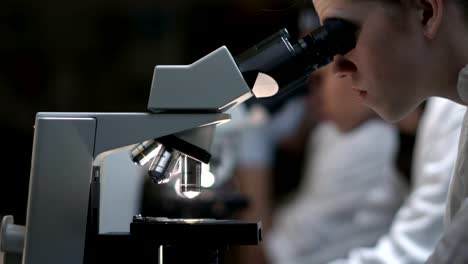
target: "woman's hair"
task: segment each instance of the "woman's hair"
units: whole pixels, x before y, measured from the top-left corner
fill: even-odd
[[[455,0],[460,6],[461,7],[463,12],[465,16],[466,21],[468,22],[468,0]]]

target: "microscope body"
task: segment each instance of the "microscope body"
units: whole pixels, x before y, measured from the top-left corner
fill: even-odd
[[[122,199],[137,201],[139,196],[137,188],[109,196],[102,192],[102,187],[92,183],[101,180],[101,164],[105,158],[135,144],[169,135],[174,136],[200,149],[209,151],[216,125],[228,121],[230,116],[222,112],[244,101],[253,95],[244,80],[227,48],[222,47],[189,66],[156,66],[148,105],[149,113],[38,113],[36,119],[26,224],[22,262],[24,264],[47,263],[51,264],[58,263],[82,264],[87,262],[85,255],[90,235],[116,234],[108,225],[109,221],[120,221],[129,227],[118,234],[127,236],[132,216],[138,213],[138,208],[131,202],[116,215],[105,213],[105,208]],[[106,175],[106,181],[112,181],[112,175]],[[126,177],[141,177],[141,175],[126,175]],[[142,170],[133,170],[137,174]]]
[[[71,114],[63,113],[38,113],[36,121],[32,166],[32,175],[30,185],[24,250],[23,255],[24,263],[83,263],[86,234],[89,212],[94,213],[89,209],[90,201],[90,185],[92,181],[99,181],[99,163],[95,162],[98,155],[106,151],[141,142],[150,138],[173,134],[188,129],[201,129],[207,133],[197,133],[212,137],[210,130],[214,129],[214,125],[206,127],[196,128],[208,124],[214,124],[228,119],[228,115],[222,114],[143,114],[134,113],[112,114],[75,113]],[[124,198],[137,199],[134,193],[121,193]],[[200,137],[200,141],[195,143],[209,143],[209,139]],[[128,215],[127,219],[120,219],[130,224],[132,215]],[[106,226],[97,229],[99,234]],[[136,177],[142,175],[127,175],[127,177]],[[100,207],[107,205],[100,203]],[[106,199],[107,204],[112,203]],[[99,208],[96,213],[103,210]]]

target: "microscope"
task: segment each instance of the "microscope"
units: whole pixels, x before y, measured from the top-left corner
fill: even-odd
[[[190,65],[156,66],[148,102],[148,113],[71,113],[41,112],[36,115],[26,226],[15,225],[12,216],[4,217],[0,232],[0,256],[5,264],[19,263],[28,264],[63,264],[144,262],[165,263],[221,263],[223,250],[232,245],[257,245],[261,239],[261,222],[209,219],[174,219],[139,215],[138,206],[141,181],[146,174],[157,184],[163,184],[176,175],[172,172],[178,167],[179,191],[187,200],[196,196],[202,191],[200,181],[202,164],[210,161],[210,148],[217,125],[227,122],[231,117],[224,112],[254,96],[270,96],[280,91],[294,88],[316,69],[327,64],[338,54],[345,54],[355,47],[357,29],[350,23],[337,19],[330,19],[312,33],[294,42],[286,30],[282,30],[235,57],[223,46]]]

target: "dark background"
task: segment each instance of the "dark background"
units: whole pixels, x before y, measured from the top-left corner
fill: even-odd
[[[2,0],[0,4],[0,127],[3,145],[2,171],[0,185],[0,215],[13,214],[17,223],[24,224],[25,220],[35,114],[42,111],[83,112],[131,111],[138,112],[145,111],[154,67],[159,64],[189,64],[225,44],[234,56],[283,27],[287,27],[292,37],[297,37],[297,18],[300,8],[307,7],[310,3],[298,0],[152,0],[83,0],[79,1],[61,0]]]

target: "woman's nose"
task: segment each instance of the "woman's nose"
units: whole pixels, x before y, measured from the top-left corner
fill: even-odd
[[[341,78],[348,77],[352,75],[357,72],[357,68],[356,65],[345,57],[341,55],[336,55],[332,64],[332,73],[336,76]]]

